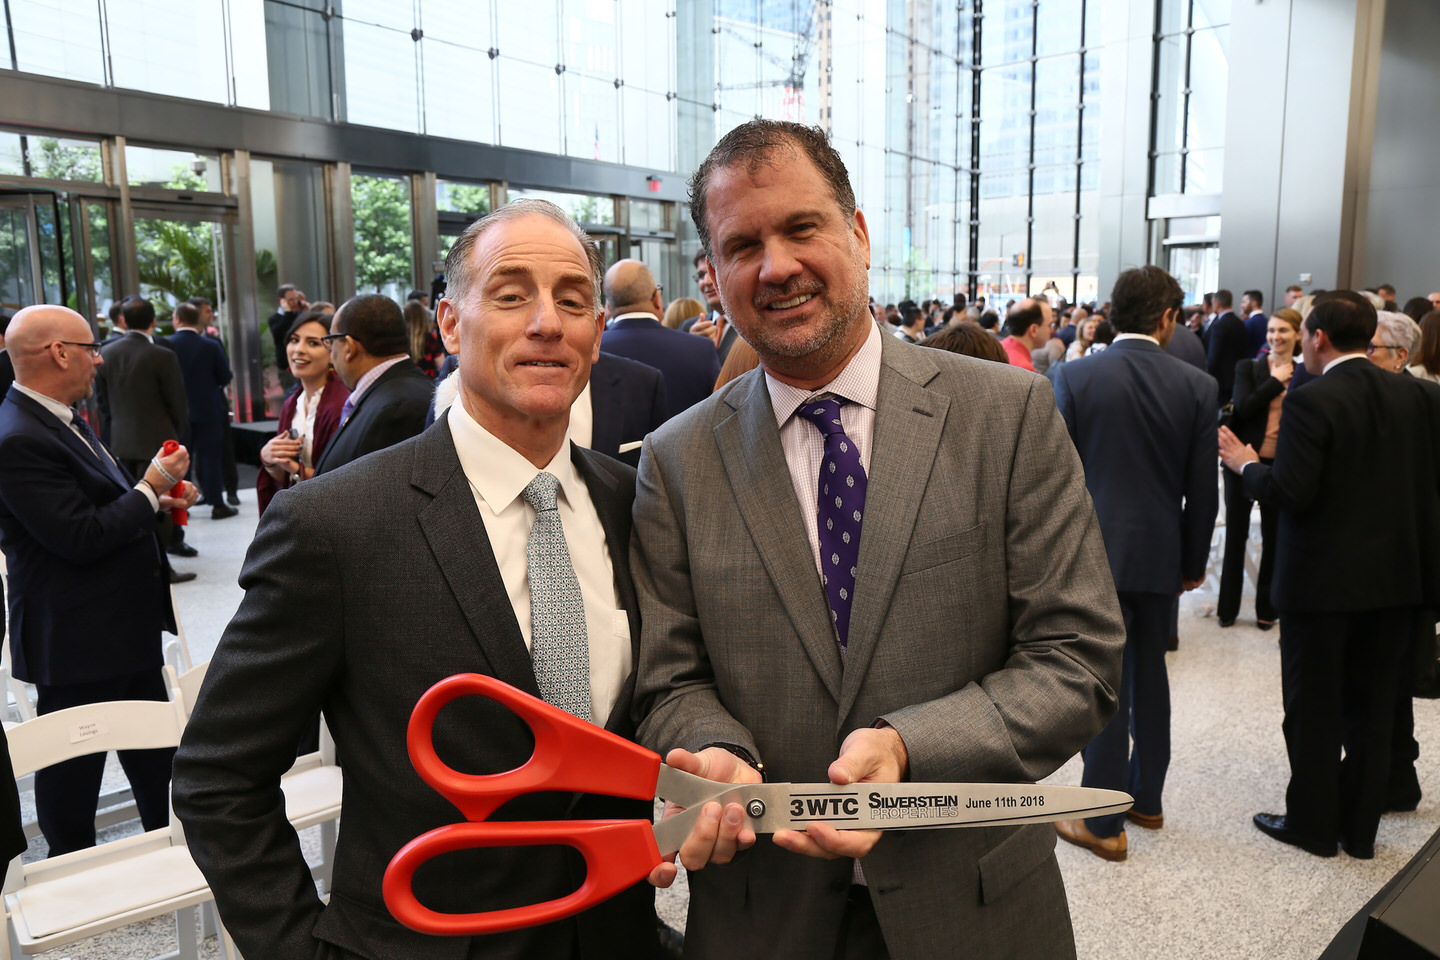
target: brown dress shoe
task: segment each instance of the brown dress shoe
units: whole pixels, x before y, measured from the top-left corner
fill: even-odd
[[[1127,842],[1126,835],[1123,831],[1114,837],[1102,838],[1095,836],[1082,820],[1062,820],[1055,823],[1057,832],[1062,839],[1074,845],[1088,849],[1101,858],[1115,862],[1124,861],[1127,857]]]
[[[1147,829],[1155,830],[1162,829],[1164,822],[1163,813],[1151,814],[1141,813],[1133,809],[1126,811],[1126,816],[1129,821]]]

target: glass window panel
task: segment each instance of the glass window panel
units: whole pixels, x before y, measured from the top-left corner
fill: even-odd
[[[450,212],[475,215],[482,215],[490,211],[490,189],[488,185],[468,183],[438,179],[436,183],[436,204],[437,212]]]
[[[1181,188],[1180,180],[1181,156],[1178,152],[1158,154],[1154,161],[1154,174],[1153,195],[1162,195],[1179,193]]]
[[[1102,12],[1105,5],[1101,0],[1088,0],[1085,10],[1084,26],[1085,32],[1085,46],[1098,53],[1104,41],[1102,30]]]
[[[832,136],[836,140],[858,141],[861,122],[861,91],[866,65],[863,57],[864,39],[861,20],[856,16],[836,11],[830,20],[831,40],[831,55],[830,91],[831,111],[828,121]]]
[[[27,175],[24,168],[24,154],[22,150],[21,135],[0,130],[0,175],[21,176]]]
[[[559,35],[559,14],[556,0],[537,0],[531,3],[512,3],[500,1],[494,4],[496,23],[496,44],[502,57],[553,70],[554,66],[561,62],[558,45]],[[523,100],[523,95],[512,92],[511,97]],[[502,84],[502,93],[509,88]]]
[[[667,100],[665,96],[625,85],[620,91],[623,114],[624,137],[621,144],[623,151],[623,163],[663,170],[675,170],[674,142],[676,103]]]
[[[1185,39],[1182,35],[1163,39],[1157,45],[1158,63],[1155,149],[1161,151],[1179,150],[1183,145],[1185,70]]]
[[[234,79],[234,105],[263,110],[270,110],[269,59],[265,17],[267,4],[262,0],[229,0],[232,58],[230,64]]]
[[[1190,0],[1160,0],[1159,9],[1160,9],[1159,32],[1163,34],[1175,33],[1184,29],[1188,24]]]
[[[380,292],[401,303],[412,282],[412,239],[410,194],[407,181],[399,178],[380,175],[354,174],[352,178],[356,288],[358,292]]]
[[[1041,0],[1038,19],[1037,52],[1040,57],[1079,49],[1082,24],[1082,0]],[[1099,6],[1099,0],[1092,0],[1092,5]]]
[[[605,0],[563,0],[563,13],[561,23],[561,61],[569,72],[577,72],[589,77],[612,81],[619,75],[617,62],[616,3]]]
[[[998,303],[997,310],[1002,309],[1005,300],[1026,295],[1025,268],[1015,263],[1015,257],[1026,252],[1027,235],[1026,222],[1028,204],[1026,175],[1019,172],[983,173],[980,178],[980,223],[978,255],[981,278],[979,293]]]
[[[1232,0],[1194,0],[1194,5],[1193,25],[1197,30],[1218,25],[1226,25],[1230,24]]]
[[[30,176],[46,179],[72,180],[98,183],[104,180],[103,166],[99,144],[91,141],[62,139],[44,136],[2,134],[0,138],[0,165],[14,164],[14,174],[25,175],[21,150],[23,145],[30,165]],[[11,136],[10,156],[6,159],[4,143]]]
[[[1188,146],[1193,149],[1224,146],[1228,79],[1228,26],[1195,32],[1192,43],[1191,92],[1187,121],[1188,127]]]
[[[416,42],[411,38],[409,25],[402,29],[376,26],[347,17],[343,27],[345,67],[344,73],[347,120],[352,123],[421,133],[416,77]]]
[[[450,43],[427,34],[420,44],[424,92],[425,132],[430,135],[484,143],[496,143],[493,86],[494,68],[486,50]]]
[[[538,67],[502,54],[497,60],[499,71],[500,141],[503,145],[555,154],[560,154],[560,79],[552,67]]]
[[[612,80],[598,80],[567,71],[563,76],[565,93],[566,153],[570,156],[614,163],[620,162],[618,103],[619,94]]]
[[[1030,0],[1002,0],[1002,2],[992,2],[985,7],[982,24],[982,66],[991,66],[1025,60],[1031,56],[1034,21],[1034,13]]]
[[[1223,185],[1224,147],[1211,149],[1191,150],[1186,157],[1186,181],[1184,193],[1221,193]]]
[[[579,223],[597,225],[613,226],[615,222],[614,203],[611,197],[511,187],[509,191],[509,199],[528,198],[546,199],[560,207]]]
[[[13,310],[38,302],[32,276],[28,206],[18,205],[0,205],[0,306]]]
[[[613,4],[620,19],[618,34],[620,43],[618,65],[619,73],[627,87],[636,87],[649,92],[663,94],[676,89],[675,63],[671,50],[674,40],[674,20],[666,16],[671,0],[631,0],[622,4]]]
[[[1035,163],[1044,165],[1073,161],[1077,150],[1079,133],[1077,107],[1079,92],[1079,55],[1070,55],[1041,61],[1037,65],[1036,84]]]
[[[198,3],[193,0],[106,0],[105,7],[114,86],[161,94],[228,104],[229,86],[224,51],[224,9],[220,3]]]
[[[629,224],[632,230],[644,232],[667,232],[672,229],[666,215],[667,206],[662,202],[631,199],[629,203]]]
[[[982,170],[995,171],[1023,167],[1029,163],[1030,92],[1031,66],[1027,63],[982,71],[981,100],[980,162]]]
[[[1068,298],[1075,243],[1074,230],[1076,168],[1071,163],[1037,169],[1035,181],[1034,234],[1032,245],[1032,269],[1034,273],[1032,288],[1036,289],[1053,280]]]
[[[98,312],[104,314],[113,302],[115,293],[111,242],[109,230],[109,209],[107,204],[100,202],[85,203],[90,239],[90,265],[95,304]]]
[[[127,144],[125,151],[127,180],[131,186],[151,186],[179,190],[222,192],[220,161],[218,156],[189,152],[146,148]]]
[[[342,8],[347,30],[352,23],[361,23],[389,28],[407,33],[417,25],[414,21],[414,12],[410,4],[397,3],[392,0],[345,0]]]
[[[97,84],[105,82],[99,14],[95,0],[11,0],[7,5],[14,39],[17,67],[21,71]],[[1,61],[8,67],[10,62],[8,57]]]

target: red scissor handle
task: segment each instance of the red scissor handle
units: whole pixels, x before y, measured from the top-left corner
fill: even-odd
[[[384,900],[391,913],[407,927],[427,934],[465,936],[496,933],[539,925],[574,915],[609,898],[647,877],[661,859],[650,822],[638,820],[598,820],[583,821],[464,823],[445,826],[429,831],[404,846],[387,866],[382,887]],[[566,896],[541,903],[486,912],[462,914],[444,914],[423,906],[413,894],[413,874],[421,864],[442,853],[475,848],[566,844],[580,851],[586,862],[586,879],[577,890]]]
[[[188,525],[188,509],[177,507],[171,510],[172,520],[178,525]],[[162,449],[162,454],[167,456],[179,449],[180,445],[177,440],[171,439],[164,442]],[[184,497],[184,481],[182,480],[173,486],[169,493],[173,497]]]
[[[494,810],[513,797],[540,791],[573,791],[644,800],[653,799],[661,761],[658,755],[494,678],[477,674],[456,674],[437,683],[421,697],[413,711],[406,734],[410,759],[423,780],[461,810],[469,821],[484,821]],[[529,726],[536,742],[531,758],[514,770],[492,775],[469,775],[456,772],[437,757],[433,741],[433,722],[442,707],[461,696],[483,696],[506,706]]]

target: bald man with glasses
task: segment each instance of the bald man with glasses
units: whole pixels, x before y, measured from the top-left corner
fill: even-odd
[[[73,408],[89,395],[104,360],[87,322],[77,313],[56,305],[23,308],[8,325],[6,342],[17,376],[0,407],[0,538],[9,571],[14,676],[36,685],[40,715],[87,703],[126,699],[166,700],[160,631],[176,632],[169,587],[169,565],[156,532],[160,515],[175,507],[190,507],[198,498],[198,488],[184,482],[182,497],[166,496],[188,469],[189,453],[183,446],[168,455],[157,449],[137,482]],[[94,821],[105,757],[97,755],[58,764],[35,774],[36,815],[52,856],[95,845]],[[118,756],[129,779],[146,831],[168,824],[168,785],[172,750],[122,751]]]

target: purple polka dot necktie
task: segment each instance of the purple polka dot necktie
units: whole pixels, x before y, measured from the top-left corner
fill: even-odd
[[[833,397],[808,401],[797,408],[797,414],[812,423],[824,437],[824,453],[819,474],[817,519],[822,581],[825,587],[837,636],[843,652],[847,642],[851,607],[854,594],[867,480],[857,446],[844,432],[839,411],[844,400]]]

